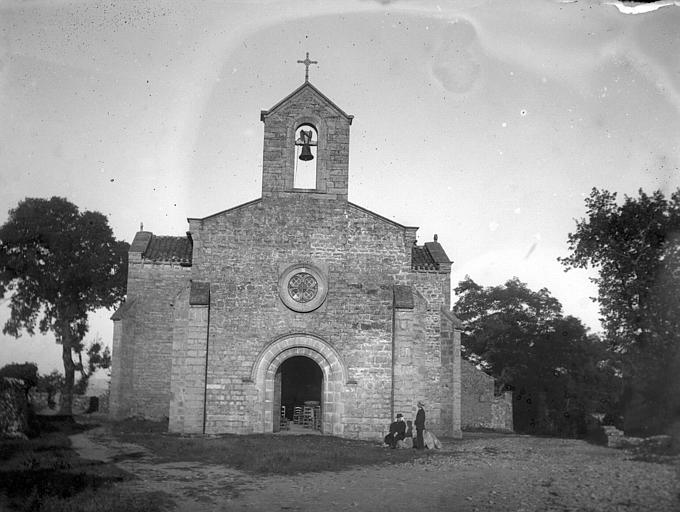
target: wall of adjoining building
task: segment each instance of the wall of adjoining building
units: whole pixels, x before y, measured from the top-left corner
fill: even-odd
[[[169,417],[170,383],[172,355],[173,301],[188,281],[191,268],[175,264],[144,262],[140,254],[130,253],[128,276],[127,302],[133,304],[122,319],[114,321],[114,333],[112,347],[112,371],[110,403],[111,412],[114,417],[140,416],[152,419],[163,419]]]
[[[489,429],[507,431],[513,431],[512,412],[512,392],[506,392],[499,396],[495,396],[495,383],[494,378],[480,370],[467,360],[461,360],[461,420],[463,429]]]

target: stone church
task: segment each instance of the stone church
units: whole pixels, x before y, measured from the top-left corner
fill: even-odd
[[[187,236],[161,236],[145,230],[136,234],[130,248],[127,300],[112,317],[114,325],[110,410],[114,417],[168,418],[171,433],[272,433],[298,420],[292,416],[307,404],[314,404],[315,428],[326,434],[363,439],[381,438],[397,412],[412,420],[418,401],[424,401],[428,428],[440,435],[461,436],[461,367],[459,322],[450,311],[451,262],[435,234],[432,241],[417,244],[417,228],[400,224],[348,200],[349,133],[353,119],[305,78],[305,83],[259,116],[264,126],[262,197],[203,218],[189,218]]]

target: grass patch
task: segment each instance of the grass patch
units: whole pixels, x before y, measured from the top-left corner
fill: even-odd
[[[113,465],[82,459],[71,449],[68,436],[86,429],[69,418],[56,419],[52,418],[40,426],[41,435],[32,439],[16,439],[0,440],[0,510],[13,510],[21,512],[47,512],[91,510],[116,512],[159,511],[164,509],[156,507],[154,503],[163,504],[157,496],[149,500],[149,506],[139,506],[145,502],[146,496],[129,496],[125,499],[121,499],[120,493],[113,488],[115,484],[131,478],[129,474]]]
[[[407,462],[416,459],[435,457],[442,452],[386,449],[374,442],[351,440],[328,436],[308,435],[295,436],[266,434],[248,435],[224,435],[216,437],[190,437],[168,434],[157,434],[159,427],[150,426],[147,422],[142,423],[143,432],[135,432],[134,425],[127,421],[113,425],[113,432],[121,440],[142,445],[166,462],[202,462],[222,465],[253,474],[298,474],[307,472],[336,471],[361,466]]]

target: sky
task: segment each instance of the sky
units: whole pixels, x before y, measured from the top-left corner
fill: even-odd
[[[566,271],[556,258],[568,255],[567,236],[585,214],[584,200],[594,187],[628,195],[659,190],[669,195],[680,183],[680,1],[645,4],[574,0],[342,1],[295,2],[274,0],[250,1],[4,1],[0,7],[0,224],[23,197],[63,196],[83,209],[104,212],[117,238],[130,242],[141,225],[155,234],[182,236],[188,229],[187,217],[203,217],[260,197],[263,129],[259,116],[303,83],[305,52],[319,64],[309,67],[310,82],[354,118],[350,134],[349,200],[399,223],[419,227],[419,244],[437,237],[453,262],[453,286],[467,275],[484,286],[499,285],[516,276],[535,290],[545,287],[562,302],[565,314],[577,316],[596,333],[600,328],[591,270]],[[60,349],[50,336],[24,336],[17,340],[0,334],[0,366],[11,362],[36,361],[42,374],[61,367]],[[88,339],[112,342],[111,311],[93,313]],[[0,306],[0,323],[7,319],[6,307]]]

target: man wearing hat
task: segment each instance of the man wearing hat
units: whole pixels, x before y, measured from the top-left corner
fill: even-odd
[[[425,427],[425,417],[424,404],[421,400],[417,402],[418,409],[414,423],[416,428],[416,439],[415,448],[420,449],[424,449],[423,431]]]
[[[397,442],[405,438],[406,426],[402,413],[397,413],[395,421],[391,423],[390,427],[389,434],[385,436],[384,440],[385,444],[388,444],[392,449],[396,448]]]

